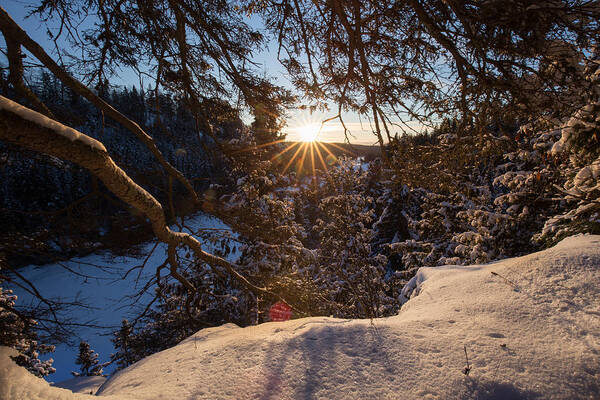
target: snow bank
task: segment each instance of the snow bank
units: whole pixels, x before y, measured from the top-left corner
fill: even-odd
[[[116,374],[99,389],[98,394],[141,399],[182,399],[288,399],[311,398],[344,399],[354,398],[427,399],[599,399],[600,393],[600,236],[579,236],[566,239],[553,248],[526,256],[485,265],[423,269],[412,283],[414,293],[397,317],[372,320],[344,320],[329,318],[309,318],[242,328],[230,324],[203,330],[174,347],[149,357]],[[469,359],[470,373],[465,375],[465,346]]]
[[[60,388],[67,389],[75,393],[95,394],[99,387],[106,381],[106,377],[102,376],[80,376],[53,384],[53,386]]]
[[[15,350],[4,346],[0,346],[0,399],[7,400],[76,400],[93,399],[93,396],[80,394],[75,394],[69,390],[59,388],[50,386],[45,380],[37,377],[30,373],[24,368],[16,365],[9,357],[18,354]],[[128,398],[121,396],[116,397],[111,396],[103,398],[106,400],[125,400]]]
[[[599,399],[600,393],[600,235],[570,237],[549,250],[485,265],[421,269],[405,293],[410,297],[397,317],[372,320],[344,320],[321,317],[269,323],[242,329],[231,324],[203,330],[174,347],[146,358],[115,375],[103,384],[97,392],[106,399],[283,399],[316,398],[339,399],[387,398],[392,399]],[[32,375],[8,358],[15,350],[0,347],[0,399],[84,399],[92,397],[55,387]],[[469,359],[470,374],[465,375],[465,346]]]

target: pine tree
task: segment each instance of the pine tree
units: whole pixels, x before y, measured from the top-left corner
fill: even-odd
[[[72,372],[73,375],[77,377],[80,376],[103,376],[103,368],[110,364],[110,362],[100,364],[98,360],[98,353],[91,349],[90,344],[84,341],[81,341],[79,347],[79,353],[76,359],[75,363],[80,366],[80,372]]]
[[[114,336],[111,340],[114,346],[117,351],[111,355],[110,359],[112,363],[116,363],[118,369],[122,369],[135,362],[136,360],[133,353],[132,344],[133,327],[126,318],[122,322],[120,330],[113,333]]]

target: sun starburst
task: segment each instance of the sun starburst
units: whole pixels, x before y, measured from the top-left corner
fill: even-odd
[[[300,135],[300,140],[304,142],[312,142],[316,141],[319,133],[319,126],[314,124],[309,124],[298,128],[298,131]]]
[[[321,169],[327,174],[328,168],[336,162],[339,154],[348,154],[353,156],[357,156],[345,146],[341,146],[337,144],[318,141],[319,136],[325,124],[308,121],[306,123],[290,129],[296,134],[292,135],[298,141],[292,142],[286,142],[282,139],[246,148],[236,151],[236,153],[243,153],[286,143],[285,147],[271,157],[271,161],[282,167],[281,172],[285,174],[290,169],[295,170],[297,174],[303,175],[312,173],[313,178],[317,176],[316,169]]]
[[[343,147],[333,143],[326,143],[313,140],[307,140],[303,141],[290,143],[281,151],[271,158],[280,163],[285,163],[282,173],[286,172],[293,166],[298,174],[308,173],[305,169],[305,162],[307,163],[306,167],[311,173],[315,178],[317,169],[321,169],[328,174],[328,168],[336,162],[337,157],[331,149],[336,148],[339,152],[347,154],[354,155],[354,153]]]

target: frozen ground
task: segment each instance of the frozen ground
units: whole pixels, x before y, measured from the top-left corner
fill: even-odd
[[[106,377],[100,376],[81,376],[79,377],[74,377],[70,379],[54,384],[54,386],[61,388],[67,389],[75,393],[95,394],[99,387],[106,381]]]
[[[566,239],[553,248],[526,256],[483,265],[421,269],[406,294],[411,297],[397,316],[373,320],[344,320],[329,318],[308,318],[241,328],[231,324],[203,330],[174,347],[146,358],[113,376],[97,392],[122,399],[307,399],[311,398],[340,399],[599,399],[600,393],[600,236],[578,236]],[[17,399],[32,398],[18,392],[32,393],[39,388],[31,383],[20,387],[0,375],[0,398]],[[10,364],[5,358],[0,361],[4,374],[12,374],[16,383],[27,372]],[[59,389],[43,386],[38,389],[47,399],[64,398]],[[464,373],[467,367],[465,348],[469,359],[469,375]]]
[[[108,252],[73,259],[61,263],[27,267],[18,271],[34,284],[44,297],[58,299],[68,302],[77,300],[86,304],[91,308],[74,308],[63,313],[75,322],[91,322],[99,327],[77,328],[76,346],[58,345],[55,352],[42,358],[53,358],[57,372],[46,377],[50,381],[59,382],[72,378],[71,371],[78,371],[80,367],[74,364],[78,349],[78,340],[84,340],[90,343],[91,347],[98,353],[100,362],[107,361],[114,350],[111,340],[111,333],[119,328],[123,318],[127,318],[144,307],[151,298],[147,295],[141,298],[137,305],[130,307],[131,300],[123,296],[136,294],[154,273],[157,266],[163,263],[166,257],[166,247],[162,243],[154,249],[143,270],[135,270],[122,279],[128,270],[141,265],[156,243],[148,243],[140,247],[139,257],[118,257]],[[201,229],[230,229],[219,220],[204,214],[198,214],[190,218],[185,218],[186,231],[194,233]],[[18,305],[26,305],[35,299],[18,287],[13,287],[14,292],[18,295]],[[203,240],[206,250],[211,250],[211,244]],[[104,372],[111,372],[113,368],[109,365]],[[80,275],[90,275],[95,278],[84,277]]]
[[[16,365],[9,357],[17,354],[16,350],[4,346],[0,346],[0,399],[5,400],[68,400],[91,399],[97,398],[89,395],[74,393],[70,390],[54,387],[44,380],[36,377],[23,368]],[[127,398],[120,396],[107,396],[102,400],[128,400]]]

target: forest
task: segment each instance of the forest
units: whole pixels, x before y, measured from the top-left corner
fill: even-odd
[[[116,256],[135,255],[146,261],[126,273],[150,272],[141,292],[141,310],[112,333],[113,351],[107,364],[119,371],[153,354],[170,349],[203,330],[232,323],[243,328],[268,322],[270,307],[281,301],[289,306],[295,318],[320,317],[373,320],[398,315],[409,299],[421,268],[478,265],[543,251],[576,234],[600,235],[600,3],[586,0],[527,1],[419,0],[384,2],[365,0],[201,0],[55,0],[33,1],[26,16],[41,23],[55,49],[42,47],[4,8],[0,9],[0,29],[3,39],[0,79],[0,343],[17,351],[12,359],[38,377],[51,376],[53,345],[74,342],[80,321],[65,320],[64,311],[80,304],[46,297],[21,271],[30,264],[42,265],[102,252]],[[284,127],[292,109],[326,113],[342,126],[346,144],[286,141]],[[378,149],[353,148],[345,121],[351,113],[367,121]],[[253,58],[268,47],[292,84],[282,85],[267,75]],[[86,342],[80,342],[81,375],[102,375],[101,365]],[[231,229],[191,230],[186,224],[198,213],[215,217]],[[138,249],[149,242],[166,246],[159,263]],[[21,290],[38,301],[22,305],[13,292]],[[600,388],[590,383],[581,398],[593,398]],[[121,85],[123,70],[139,81]]]

